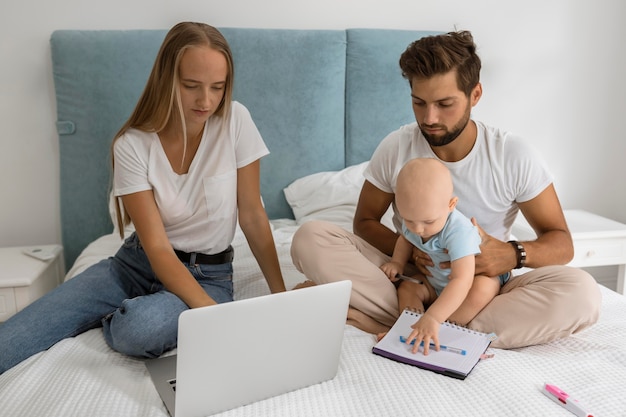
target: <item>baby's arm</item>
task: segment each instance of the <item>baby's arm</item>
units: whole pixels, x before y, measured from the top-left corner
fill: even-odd
[[[386,274],[391,281],[396,281],[395,275],[404,273],[404,268],[410,257],[412,252],[413,246],[404,236],[400,235],[397,239],[394,247],[394,251],[391,260],[380,267],[382,271]]]
[[[442,323],[452,315],[459,307],[466,298],[473,283],[475,267],[475,256],[469,255],[451,262],[451,272],[449,278],[449,282],[435,301],[426,311],[433,316],[438,321]]]
[[[428,345],[433,342],[439,350],[438,332],[441,324],[457,310],[466,297],[472,285],[474,276],[475,264],[475,257],[471,255],[458,259],[451,262],[451,273],[449,278],[449,282],[440,295],[433,303],[422,317],[412,326],[413,330],[406,341],[409,343],[415,338],[415,344],[412,352],[417,352],[420,342],[424,341],[424,354],[428,354]]]

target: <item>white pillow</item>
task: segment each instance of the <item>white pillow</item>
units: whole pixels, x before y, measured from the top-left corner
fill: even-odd
[[[352,230],[352,223],[361,189],[364,182],[363,173],[369,161],[348,167],[339,171],[331,171],[315,173],[298,179],[293,182],[283,190],[287,201],[292,209],[296,222],[300,224],[313,219],[328,221],[339,225],[348,230]],[[393,213],[390,207],[381,221],[393,230],[391,218]]]

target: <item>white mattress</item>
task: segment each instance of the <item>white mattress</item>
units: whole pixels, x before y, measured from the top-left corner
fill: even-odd
[[[489,349],[495,356],[479,363],[467,379],[462,381],[391,361],[371,353],[374,337],[347,325],[338,375],[333,380],[226,412],[219,416],[417,416],[573,416],[541,394],[540,389],[546,381],[568,391],[586,404],[595,416],[626,416],[626,298],[602,286],[603,302],[599,323],[577,335],[549,344],[513,350]],[[142,361],[121,355],[108,348],[98,328],[75,338],[64,340],[47,351],[34,356],[0,376],[0,416],[113,416],[118,417],[169,416],[151,382]],[[236,298],[240,299],[268,293],[267,286],[242,236],[239,232],[234,241]],[[296,226],[293,221],[274,221],[274,234],[287,286],[291,287],[303,279],[290,262],[289,245]],[[88,247],[70,273],[74,274],[88,265],[115,252],[120,242],[117,236],[108,234]]]

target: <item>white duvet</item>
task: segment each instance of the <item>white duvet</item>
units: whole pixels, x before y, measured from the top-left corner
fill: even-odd
[[[375,337],[347,325],[338,375],[333,380],[226,412],[219,416],[419,416],[573,416],[540,392],[544,382],[554,384],[574,395],[588,406],[595,416],[626,416],[626,297],[602,287],[603,305],[599,322],[584,332],[549,344],[513,350],[490,349],[494,357],[480,362],[466,380],[462,381],[391,361],[371,353]],[[121,355],[108,348],[98,328],[75,338],[64,340],[50,349],[27,360],[0,376],[0,416],[12,417],[67,416],[113,416],[117,417],[168,416],[167,412],[150,380],[142,361]],[[238,233],[235,239],[235,276],[236,298],[240,299],[270,293],[242,234]],[[291,238],[297,226],[293,220],[273,221],[275,239],[286,283],[289,288],[304,279],[293,267],[289,253]],[[88,246],[70,274],[74,274],[90,264],[115,252],[120,242],[116,235],[107,235]]]

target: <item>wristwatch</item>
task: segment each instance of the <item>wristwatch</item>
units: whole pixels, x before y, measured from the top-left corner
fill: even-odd
[[[519,269],[524,267],[526,262],[526,252],[523,245],[518,241],[510,240],[512,241],[508,241],[515,249],[516,251],[517,263],[514,269]]]

